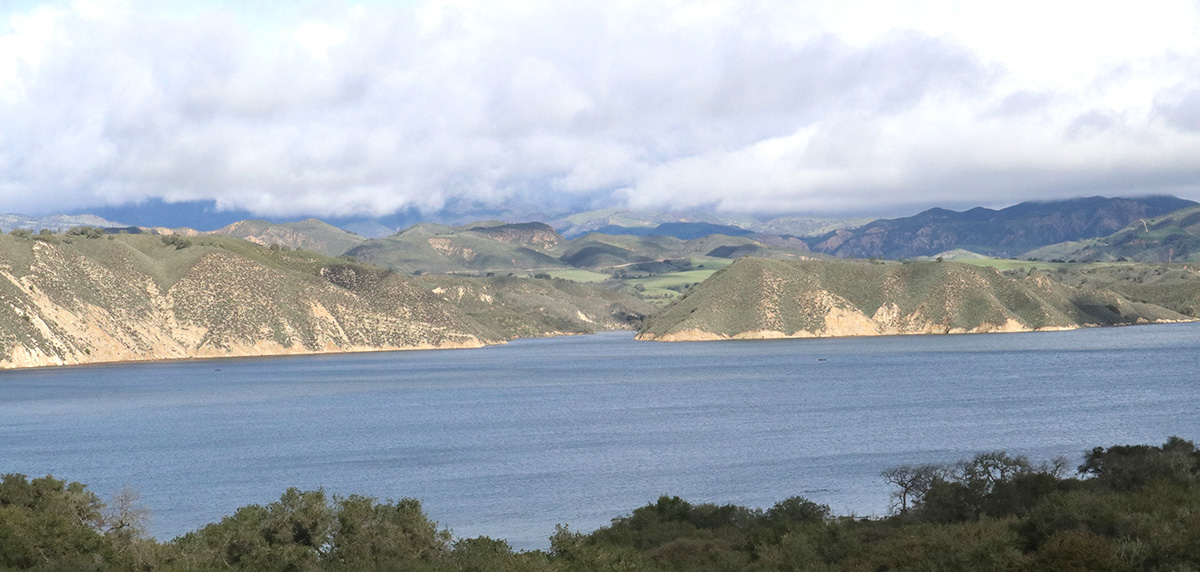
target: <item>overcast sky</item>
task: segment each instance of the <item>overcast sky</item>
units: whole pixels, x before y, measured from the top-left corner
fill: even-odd
[[[433,211],[448,201],[561,207],[714,208],[727,211],[907,214],[931,205],[1006,206],[1023,200],[1164,193],[1200,200],[1200,0],[1112,1],[671,1],[370,1],[366,2],[116,1],[50,2],[0,1],[0,211],[39,214],[162,198],[167,202],[214,199],[218,206],[266,215],[373,216],[413,207]]]

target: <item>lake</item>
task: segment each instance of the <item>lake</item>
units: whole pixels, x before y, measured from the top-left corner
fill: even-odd
[[[1066,454],[1075,464],[1091,446],[1136,443],[1161,444],[1169,435],[1200,439],[1200,323],[1038,333],[687,343],[636,342],[628,332],[514,342],[485,349],[372,353],[49,368],[0,373],[0,473],[49,474],[83,482],[106,498],[128,484],[152,512],[152,534],[167,539],[228,515],[240,505],[271,502],[290,486],[395,499],[420,498],[428,514],[459,537],[484,535],[507,539],[516,548],[545,548],[557,522],[586,532],[668,493],[693,501],[764,507],[796,494],[831,506],[837,514],[886,514],[890,490],[878,473],[899,464],[952,461],[999,448],[1044,460]]]

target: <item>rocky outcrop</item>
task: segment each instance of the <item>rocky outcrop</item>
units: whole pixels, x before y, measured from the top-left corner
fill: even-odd
[[[516,244],[541,250],[552,249],[558,246],[563,239],[551,226],[538,222],[524,223],[503,224],[491,226],[478,226],[470,228],[470,231],[486,236],[498,241],[510,244]]]

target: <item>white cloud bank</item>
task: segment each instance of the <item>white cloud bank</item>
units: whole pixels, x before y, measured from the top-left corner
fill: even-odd
[[[408,206],[435,210],[447,201],[679,208],[701,206],[756,212],[877,212],[936,204],[1007,205],[1021,200],[1099,194],[1171,193],[1200,200],[1200,3],[1182,0],[1149,3],[1025,0],[991,3],[912,0],[906,2],[638,1],[341,3],[196,3],[132,1],[31,4],[0,14],[0,204],[5,211],[38,213],[159,198],[171,201],[212,199],[222,206],[272,215],[383,215]]]

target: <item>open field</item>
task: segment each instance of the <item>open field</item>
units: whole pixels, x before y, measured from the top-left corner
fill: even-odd
[[[544,271],[552,277],[582,283],[601,283],[606,280],[610,279],[610,275],[581,269],[556,269]]]
[[[626,290],[656,303],[665,304],[684,291],[688,286],[702,282],[724,267],[729,265],[727,260],[724,264],[705,264],[705,268],[693,270],[669,273],[626,280]],[[643,289],[638,289],[639,285]]]
[[[1140,264],[1129,262],[1052,262],[1041,260],[1034,261],[1030,260],[1021,260],[1005,258],[986,258],[974,259],[962,258],[953,261],[976,266],[994,268],[1001,271],[1012,270],[1037,270],[1082,269],[1121,266],[1137,266]]]

